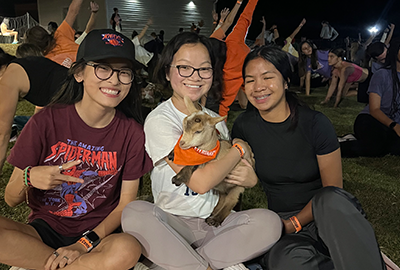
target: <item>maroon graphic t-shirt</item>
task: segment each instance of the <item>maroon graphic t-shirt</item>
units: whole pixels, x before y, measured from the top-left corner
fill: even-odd
[[[7,161],[14,166],[24,170],[27,166],[58,165],[80,159],[81,163],[62,173],[84,179],[84,183],[65,182],[53,189],[49,190],[29,189],[29,206],[32,211],[29,217],[29,221],[40,218],[47,222],[54,230],[65,236],[77,236],[90,229],[95,227],[118,205],[122,180],[136,180],[152,168],[152,162],[145,152],[143,127],[134,120],[126,117],[123,113],[118,111],[110,124],[103,128],[92,128],[85,124],[78,114],[74,105],[46,108],[32,117],[23,130]]]

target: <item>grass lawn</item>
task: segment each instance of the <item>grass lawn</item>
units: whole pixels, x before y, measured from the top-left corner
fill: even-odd
[[[382,158],[364,158],[342,159],[343,165],[344,188],[353,194],[360,200],[367,215],[375,230],[381,250],[392,260],[399,265],[400,263],[400,228],[399,224],[400,212],[400,157],[387,156]],[[301,95],[301,98],[316,110],[320,111],[327,115],[332,122],[336,130],[338,136],[353,132],[353,124],[357,114],[362,110],[363,105],[356,102],[355,97],[345,99],[337,110],[327,106],[320,106],[319,102],[323,100],[326,92],[326,88],[313,89],[310,97]],[[24,205],[15,208],[11,208],[6,205],[4,201],[4,190],[8,180],[12,172],[12,168],[7,162],[3,170],[3,174],[0,178],[0,212],[1,216],[11,218],[18,221],[25,222],[28,212],[28,208]],[[256,208],[258,207],[267,208],[267,203],[266,197],[259,186],[246,190],[243,199],[242,209]],[[26,102],[20,102],[17,112],[18,115],[28,115],[33,113],[33,106]],[[149,176],[147,174],[144,178],[144,183],[139,195],[144,196],[151,193]],[[228,127],[231,128],[234,120],[240,112],[230,112],[228,123]],[[0,270],[7,269],[9,267],[0,264]]]

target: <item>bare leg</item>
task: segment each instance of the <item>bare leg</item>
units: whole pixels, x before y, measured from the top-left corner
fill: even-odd
[[[14,38],[14,42],[18,42],[18,32],[11,32],[11,36],[15,37]]]
[[[124,233],[114,234],[105,237],[98,246],[91,252],[83,255],[70,265],[67,266],[63,269],[70,270],[111,270],[116,269],[120,270],[129,269],[135,265],[139,259],[142,251],[140,243],[131,235]]]
[[[43,269],[47,260],[54,250],[43,243],[40,237],[34,228],[28,225],[23,224],[0,216],[0,237],[1,241],[0,250],[0,262],[6,264],[26,268]]]
[[[34,228],[29,225],[22,224],[0,216],[0,237],[1,241],[0,250],[0,262],[6,264],[31,269],[44,269],[46,263],[49,257],[53,255],[54,249],[48,246],[42,242],[40,237]],[[99,246],[90,253],[83,255],[70,265],[64,268],[70,270],[97,269],[128,269],[134,266],[140,257],[141,251],[141,247],[138,241],[131,235],[121,233],[111,235],[103,239]]]

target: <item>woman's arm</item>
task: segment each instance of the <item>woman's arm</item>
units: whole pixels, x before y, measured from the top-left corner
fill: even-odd
[[[234,20],[241,5],[242,1],[243,0],[238,0],[232,10],[226,18],[226,19],[222,25],[221,24],[221,28],[224,32],[225,33],[230,27],[234,21]]]
[[[384,43],[386,44],[384,45],[389,45],[390,42],[392,38],[395,26],[392,22],[390,25],[390,31]]]
[[[335,91],[338,85],[339,77],[336,70],[335,69],[332,73],[332,77],[331,82],[329,86],[327,94],[324,101],[321,102],[321,104],[327,104]]]
[[[306,18],[305,20],[304,17],[299,25],[289,37],[293,40],[294,38],[298,33],[304,25],[306,22]]]
[[[343,90],[347,82],[347,80],[350,74],[351,74],[354,72],[354,68],[353,66],[349,66],[347,67],[342,69],[341,73],[340,74],[340,79],[338,85],[338,89],[336,98],[334,106],[335,109],[339,104],[340,102],[343,97],[342,94],[343,94]]]
[[[370,93],[369,96],[369,108],[371,116],[372,116],[387,127],[394,121],[388,117],[381,109],[381,96],[380,96],[376,93]],[[397,124],[394,129],[398,136],[400,136],[400,125],[398,124]]]
[[[64,182],[78,182],[83,183],[83,179],[61,174],[60,171],[59,166],[36,166],[31,168],[30,175],[30,181],[32,186],[39,189],[44,190],[49,190],[54,188]],[[4,197],[7,204],[12,207],[16,206],[25,200],[25,193],[24,191],[26,186],[24,181],[25,177],[25,171],[19,168],[15,167],[12,174],[6,187]],[[81,160],[76,160],[62,165],[64,170],[68,169],[79,164]]]
[[[90,3],[90,7],[91,13],[90,17],[85,29],[85,32],[88,33],[92,30],[94,29],[94,27],[97,15],[99,9],[99,5],[96,2],[92,1]]]
[[[67,14],[64,20],[72,27],[80,10],[83,0],[72,0],[71,4],[69,6]]]
[[[116,208],[97,226],[92,230],[99,236],[100,240],[109,235],[116,230],[121,223],[121,219],[122,211],[127,204],[135,200],[137,194],[139,183],[139,179],[134,180],[130,180],[122,181],[120,200]],[[64,256],[69,257],[68,263],[70,264],[81,256],[87,252],[86,248],[78,242],[58,249],[57,249],[60,259]],[[49,268],[57,257],[51,255],[46,264],[45,269]]]
[[[307,71],[306,75],[305,76],[305,92],[308,97],[310,95],[311,81],[311,71]]]
[[[11,129],[17,106],[19,98],[24,97],[28,93],[30,86],[29,78],[25,71],[20,65],[15,63],[11,63],[6,69],[0,81],[0,152],[0,173],[1,175],[2,168],[6,159],[6,155],[11,132]]]
[[[333,37],[330,39],[331,41],[335,40],[338,36],[340,34],[336,31],[337,30],[332,27],[332,33]]]
[[[329,186],[333,186],[343,188],[342,171],[340,148],[330,153],[325,155],[317,155],[317,160],[319,168],[322,184],[323,187]],[[314,220],[312,213],[312,201],[310,201],[296,216],[302,226],[304,226]],[[295,232],[295,229],[293,225],[290,220],[283,220],[286,234]]]
[[[138,38],[139,40],[143,38],[150,25],[152,25],[153,22],[151,18],[149,19],[148,20],[146,24],[138,36]]]

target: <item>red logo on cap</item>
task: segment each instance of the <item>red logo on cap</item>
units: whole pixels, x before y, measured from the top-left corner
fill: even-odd
[[[109,44],[115,47],[118,46],[123,46],[124,40],[121,36],[114,34],[102,34],[102,40],[106,41],[105,42],[105,44]]]

